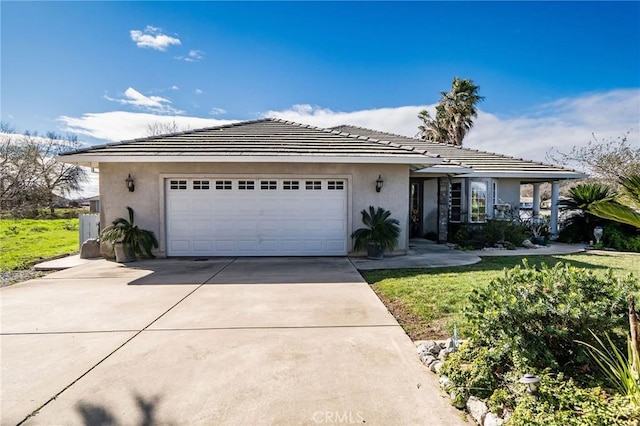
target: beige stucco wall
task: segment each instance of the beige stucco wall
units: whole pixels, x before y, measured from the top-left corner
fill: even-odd
[[[497,197],[499,202],[506,203],[510,204],[513,209],[515,214],[519,211],[520,195],[520,179],[493,179],[497,184]]]
[[[126,205],[134,210],[136,224],[142,228],[153,231],[159,239],[160,245],[159,256],[165,255],[164,226],[164,196],[163,177],[219,175],[257,176],[261,175],[294,176],[308,176],[339,175],[348,179],[349,185],[350,216],[348,233],[362,226],[360,211],[371,205],[385,208],[391,211],[393,217],[400,221],[402,232],[399,239],[398,253],[406,252],[408,245],[407,231],[409,220],[409,165],[365,164],[318,164],[296,163],[100,163],[101,224],[110,224],[116,217],[127,217]],[[129,192],[124,184],[129,173],[135,179],[135,192]],[[379,175],[384,179],[384,186],[380,193],[375,192],[375,182]]]

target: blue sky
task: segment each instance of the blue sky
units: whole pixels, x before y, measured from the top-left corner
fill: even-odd
[[[474,129],[465,141],[465,146],[539,160],[552,148],[564,150],[589,141],[593,131],[599,139],[617,137],[630,130],[630,140],[640,145],[640,2],[392,2],[280,2],[1,2],[1,120],[12,123],[17,130],[73,132],[88,144],[143,136],[149,123],[174,121],[183,129],[272,116],[325,127],[345,123],[410,135],[417,133],[417,111],[436,105],[440,91],[449,90],[453,76],[474,79],[485,98]]]

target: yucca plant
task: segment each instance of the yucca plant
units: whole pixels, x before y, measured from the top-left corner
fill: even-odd
[[[151,258],[156,257],[151,253],[152,248],[158,248],[158,243],[155,234],[151,231],[140,229],[134,222],[134,212],[132,208],[127,206],[129,214],[129,220],[122,218],[118,218],[113,221],[111,225],[103,230],[100,235],[101,240],[110,242],[114,245],[121,242],[124,246],[125,250],[130,251],[135,257],[140,258],[146,257]]]
[[[631,339],[627,336],[627,352],[626,356],[612,341],[608,334],[605,333],[607,342],[606,343],[592,332],[592,334],[596,341],[599,347],[580,341],[577,342],[587,347],[590,355],[601,369],[605,376],[619,393],[629,396],[636,406],[640,406],[640,379],[632,367],[635,356],[636,366],[640,361],[640,357],[632,351],[632,344]]]
[[[373,246],[374,250],[382,252],[386,250],[393,250],[397,245],[400,232],[399,221],[390,217],[392,212],[380,207],[375,208],[369,205],[369,209],[361,210],[362,222],[366,227],[360,228],[353,232],[351,236],[354,240],[354,249],[359,250]],[[373,258],[379,256],[369,256]]]

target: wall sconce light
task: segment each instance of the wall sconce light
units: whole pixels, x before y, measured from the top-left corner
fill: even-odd
[[[376,192],[380,192],[383,186],[384,181],[383,180],[381,177],[381,175],[380,174],[378,178],[376,181]]]
[[[541,379],[536,376],[537,375],[527,373],[523,377],[519,379],[519,382],[525,384],[527,387],[527,393],[534,396],[538,394],[538,390],[537,386]]]
[[[134,180],[131,176],[130,173],[127,178],[125,180],[126,186],[129,191],[130,192],[134,192],[135,188]]]

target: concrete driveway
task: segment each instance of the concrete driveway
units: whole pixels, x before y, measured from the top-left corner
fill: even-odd
[[[169,259],[139,262],[125,266],[100,260],[0,290],[1,364],[0,424],[111,424],[134,425],[169,424],[365,424],[374,425],[422,424],[463,425],[460,414],[440,395],[436,379],[418,360],[414,345],[346,258],[219,258],[200,261]]]

